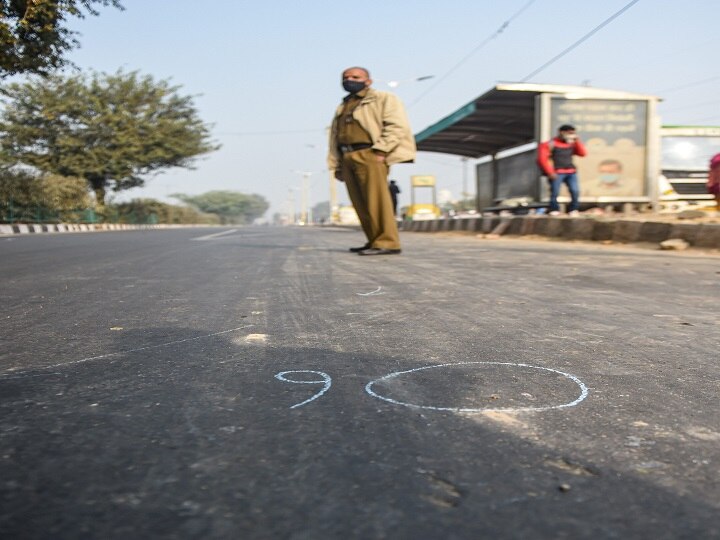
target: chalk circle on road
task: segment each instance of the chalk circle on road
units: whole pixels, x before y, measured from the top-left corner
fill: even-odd
[[[587,397],[589,392],[587,386],[576,376],[555,369],[521,363],[499,362],[481,362],[462,362],[425,366],[413,369],[391,373],[368,383],[365,388],[368,394],[378,399],[397,405],[419,409],[470,413],[493,412],[536,412],[573,407],[577,405]],[[487,406],[479,407],[447,406],[413,402],[389,397],[387,388],[381,393],[377,386],[388,386],[387,382],[398,381],[402,378],[407,383],[412,383],[411,377],[418,374],[427,375],[429,370],[442,370],[446,371],[468,366],[492,369],[497,372],[507,370],[524,370],[535,375],[554,375],[556,380],[550,380],[550,390],[560,384],[566,388],[559,389],[559,394],[569,394],[567,387],[571,386],[579,390],[579,394],[570,401],[566,401],[567,397],[559,403],[545,403],[534,406],[527,406],[523,405],[508,407]],[[454,383],[457,379],[447,378],[445,387],[441,385],[439,392],[445,397],[453,398]],[[439,381],[436,373],[433,377],[418,381],[412,389],[416,390],[424,381],[427,385]],[[495,384],[502,385],[508,379],[515,379],[510,382],[516,382],[519,377],[507,374],[504,376],[500,375]],[[519,396],[528,396],[533,399],[537,399],[529,393],[520,393]],[[493,394],[492,399],[501,398]]]

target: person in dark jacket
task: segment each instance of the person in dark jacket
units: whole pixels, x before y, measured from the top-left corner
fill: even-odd
[[[396,217],[397,215],[398,195],[401,191],[395,180],[390,180],[389,185],[389,189],[391,196],[393,208],[393,213]]]
[[[579,184],[577,170],[573,161],[573,156],[584,157],[587,153],[586,148],[578,137],[574,126],[565,124],[559,127],[557,136],[550,141],[541,143],[538,147],[537,163],[550,182],[550,215],[558,215],[560,207],[557,200],[561,186],[563,182],[567,187],[571,197],[571,202],[568,210],[570,215],[577,215],[579,206]]]

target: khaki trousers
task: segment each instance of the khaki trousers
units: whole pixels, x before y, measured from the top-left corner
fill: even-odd
[[[387,181],[389,168],[385,162],[378,161],[374,152],[370,148],[344,154],[342,158],[341,177],[346,184],[349,196],[359,218],[363,230],[371,247],[385,249],[400,249],[400,240]]]

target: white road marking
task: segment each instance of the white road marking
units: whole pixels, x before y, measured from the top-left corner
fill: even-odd
[[[192,238],[192,240],[197,241],[203,241],[213,239],[222,236],[234,233],[238,231],[238,229],[232,229],[230,230],[203,236],[199,237]]]
[[[205,335],[173,341],[161,344],[120,351],[86,358],[74,361],[50,365],[27,370],[8,373],[4,374],[0,374],[0,379],[12,377],[13,378],[29,373],[80,364],[92,361],[131,353],[159,348],[217,336],[242,330],[255,325],[246,325],[241,327],[231,329]]]

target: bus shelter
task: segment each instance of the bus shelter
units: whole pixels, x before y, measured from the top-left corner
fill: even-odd
[[[503,200],[522,197],[539,203],[549,199],[547,186],[536,163],[537,142],[551,139],[561,124],[574,124],[588,151],[587,157],[575,159],[580,179],[580,204],[647,203],[657,208],[660,149],[659,120],[657,114],[658,97],[582,86],[513,83],[500,84],[416,135],[418,151],[452,154],[481,160],[476,165],[476,203],[479,211]]]

